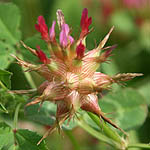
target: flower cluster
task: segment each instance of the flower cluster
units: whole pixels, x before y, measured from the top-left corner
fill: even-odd
[[[51,57],[49,59],[40,48],[38,45],[36,50],[29,47],[22,42],[23,46],[27,49],[33,54],[38,57],[42,64],[35,65],[24,61],[15,56],[14,57],[18,60],[18,64],[24,67],[28,68],[29,71],[35,71],[39,74],[44,77],[46,81],[40,85],[41,86],[37,89],[40,95],[40,96],[35,98],[33,101],[28,103],[27,106],[39,103],[43,103],[45,101],[55,102],[57,106],[56,120],[60,123],[67,119],[71,119],[80,107],[83,110],[91,112],[102,118],[107,122],[116,128],[122,130],[109,119],[107,118],[101,110],[98,104],[98,94],[101,94],[103,90],[109,89],[113,83],[117,83],[129,80],[142,74],[135,74],[131,73],[123,74],[119,74],[112,77],[100,72],[95,71],[100,67],[101,63],[106,62],[111,54],[112,50],[115,49],[116,45],[110,46],[103,48],[113,30],[113,26],[109,32],[100,43],[97,47],[90,51],[87,51],[86,42],[86,37],[91,31],[89,28],[92,22],[92,18],[88,16],[88,10],[85,8],[82,13],[80,25],[81,27],[81,32],[78,39],[74,39],[71,34],[71,30],[68,25],[65,21],[64,16],[61,10],[57,10],[57,20],[60,31],[59,42],[56,38],[55,33],[55,29],[56,21],[53,21],[51,28],[48,31],[48,28],[43,17],[41,16],[38,17],[38,21],[35,27],[38,32],[40,32],[42,39],[47,43],[49,52]]]

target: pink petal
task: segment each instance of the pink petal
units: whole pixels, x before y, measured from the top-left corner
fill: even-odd
[[[62,27],[62,29],[60,33],[60,40],[59,38],[60,42],[60,44],[64,49],[70,42],[72,44],[74,42],[74,38],[73,40],[72,36],[69,35],[70,30],[68,24],[63,24]]]
[[[55,41],[55,29],[56,21],[53,21],[52,26],[49,31],[49,36],[51,41]]]

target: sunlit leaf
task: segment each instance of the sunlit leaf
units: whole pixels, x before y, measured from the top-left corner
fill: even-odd
[[[18,43],[21,38],[21,34],[19,30],[20,20],[20,13],[18,8],[14,4],[10,3],[0,3],[0,68],[6,68],[13,59],[10,55],[11,53],[15,53],[17,43]]]

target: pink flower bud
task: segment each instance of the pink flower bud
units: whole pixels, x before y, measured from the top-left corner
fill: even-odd
[[[50,61],[45,54],[40,48],[40,46],[37,46],[37,52],[36,50],[37,55],[42,63],[46,64],[50,63]]]
[[[83,96],[81,99],[81,109],[83,109],[83,110],[91,112],[99,116],[100,112],[100,108],[98,104],[98,97],[94,94],[88,94],[87,96]]]
[[[49,35],[50,39],[51,42],[55,42],[56,41],[55,36],[55,29],[56,21],[53,21],[52,26],[49,31]]]
[[[86,8],[84,8],[82,12],[81,21],[80,23],[81,29],[82,30],[80,36],[83,37],[88,34],[89,30],[89,27],[92,22],[92,18],[90,17],[89,19],[88,14],[88,9]]]
[[[41,33],[42,39],[46,41],[47,43],[50,39],[49,38],[48,32],[48,28],[43,17],[44,16],[39,16],[38,19],[38,24],[35,24],[35,27],[37,31]]]
[[[81,43],[77,46],[76,51],[77,55],[77,59],[82,59],[84,55],[85,50],[85,46],[80,42]]]

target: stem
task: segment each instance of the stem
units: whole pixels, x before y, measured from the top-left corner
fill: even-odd
[[[129,144],[127,148],[127,149],[132,148],[141,148],[150,149],[150,144],[137,143],[135,144]]]
[[[84,120],[83,122],[83,120],[80,116],[80,120],[78,121],[78,125],[85,130],[90,134],[95,137],[101,141],[106,143],[116,148],[121,147],[117,144],[119,143],[117,143],[111,139],[107,137],[99,132],[98,132],[88,125],[87,126],[87,122],[86,124]]]
[[[126,146],[125,140],[121,137],[120,137],[118,133],[111,129],[102,119],[100,121],[100,118],[93,114],[89,112],[88,113],[88,114],[91,118],[100,128],[105,134],[106,135],[110,138],[119,143],[123,146]]]
[[[18,117],[19,110],[21,106],[21,103],[19,103],[16,108],[14,116],[14,129],[16,130],[17,129]]]
[[[80,146],[76,139],[75,138],[72,133],[73,132],[69,130],[65,130],[66,135],[68,136],[73,146],[74,150],[80,150]]]
[[[0,85],[3,89],[8,90],[8,89],[0,80]]]

